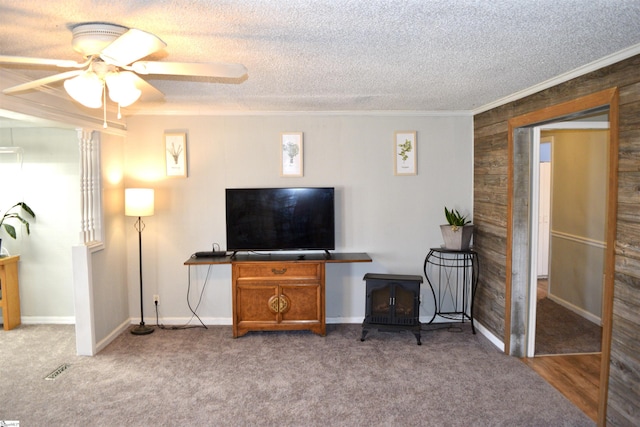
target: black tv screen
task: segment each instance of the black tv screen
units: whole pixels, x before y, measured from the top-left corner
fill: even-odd
[[[248,188],[244,189],[226,189],[226,234],[228,251],[327,250],[335,250],[335,233],[334,188]]]

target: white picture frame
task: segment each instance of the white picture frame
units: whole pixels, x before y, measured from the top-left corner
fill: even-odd
[[[396,131],[394,134],[394,175],[399,176],[404,176],[417,175],[417,131]]]
[[[280,151],[280,176],[285,177],[303,177],[303,132],[281,132]]]
[[[187,141],[185,132],[168,132],[164,134],[164,145],[166,165],[166,177],[181,177],[185,178],[188,176],[187,165]]]

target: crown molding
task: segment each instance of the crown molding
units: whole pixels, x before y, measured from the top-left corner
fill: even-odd
[[[640,54],[640,43],[632,46],[570,71],[545,81],[541,83],[492,102],[471,111],[474,116],[525,97],[581,76]]]
[[[259,111],[251,110],[247,111],[239,110],[204,110],[200,108],[192,109],[188,107],[184,109],[148,110],[142,109],[132,113],[127,114],[127,117],[140,116],[163,116],[167,115],[174,116],[387,116],[410,117],[441,117],[464,116],[469,117],[473,116],[473,112],[469,110],[418,111],[408,110],[393,110],[357,111],[353,110],[331,111]]]

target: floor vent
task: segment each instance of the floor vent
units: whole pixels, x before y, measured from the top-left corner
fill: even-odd
[[[49,374],[43,379],[47,380],[54,380],[61,374],[67,370],[71,365],[66,363],[61,365]]]

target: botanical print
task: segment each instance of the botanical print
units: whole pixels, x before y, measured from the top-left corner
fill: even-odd
[[[399,156],[401,157],[403,164],[404,165],[409,157],[408,152],[409,154],[412,150],[412,145],[410,140],[406,139],[404,143],[400,144],[399,145],[400,153],[399,151]]]
[[[284,177],[299,177],[303,176],[303,150],[302,133],[282,133],[281,138],[281,166],[280,175]]]
[[[173,161],[173,165],[174,167],[178,165],[178,160],[179,162],[180,155],[182,152],[182,146],[181,144],[177,145],[175,142],[171,142],[171,147],[167,150],[170,156],[172,157]]]
[[[166,168],[166,175],[170,177],[187,177],[186,160],[186,133],[167,133],[165,136],[165,146]]]
[[[294,160],[295,158],[299,153],[299,147],[296,143],[292,142],[284,142],[283,145],[283,149],[289,159],[289,165],[293,165]]]
[[[416,152],[416,131],[405,131],[403,132],[396,132],[394,136],[394,152],[395,156],[394,163],[394,175],[417,175]]]

